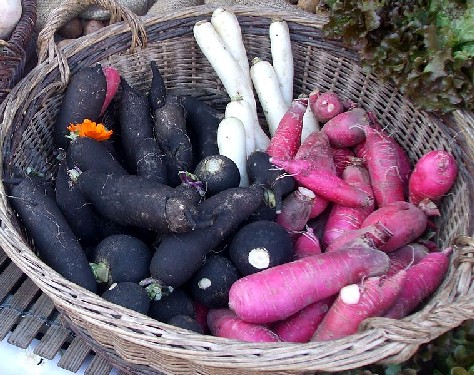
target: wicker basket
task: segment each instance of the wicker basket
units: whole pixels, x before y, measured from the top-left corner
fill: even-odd
[[[392,87],[381,84],[375,77],[365,74],[359,66],[356,54],[324,39],[320,30],[325,20],[312,15],[246,7],[232,7],[240,21],[249,58],[257,56],[269,58],[268,26],[273,17],[281,17],[289,23],[295,60],[295,94],[306,93],[313,89],[333,90],[375,112],[380,120],[415,160],[428,150],[440,148],[452,151],[460,166],[460,174],[452,191],[442,202],[438,238],[440,246],[454,246],[454,251],[449,273],[437,292],[421,310],[402,320],[376,318],[367,320],[359,333],[343,339],[322,343],[295,344],[287,343],[247,343],[197,334],[164,324],[145,316],[109,303],[64,279],[37,258],[17,221],[2,186],[0,205],[0,243],[8,255],[53,301],[74,331],[117,367],[138,374],[164,373],[169,374],[290,374],[351,369],[374,363],[395,363],[408,359],[419,347],[474,316],[473,256],[474,244],[472,238],[472,183],[470,155],[458,144],[452,127],[448,127],[439,119],[418,111]],[[7,109],[0,128],[2,174],[5,179],[15,167],[25,170],[28,166],[53,177],[57,167],[51,129],[70,75],[83,67],[99,62],[116,66],[130,83],[146,91],[151,81],[149,61],[156,60],[169,88],[201,97],[217,108],[223,109],[228,100],[222,86],[194,41],[191,29],[196,21],[209,17],[214,8],[202,6],[141,20],[112,0],[87,0],[102,5],[126,20],[112,24],[92,35],[84,37],[59,52],[53,42],[53,34],[61,24],[71,2],[66,2],[51,17],[51,21],[40,35],[40,57],[43,61],[15,87],[0,109]]]
[[[36,10],[37,0],[22,0],[22,15],[7,43],[3,47],[0,52],[0,103],[4,100],[7,95],[14,86],[24,75],[28,71],[30,60],[35,60],[36,38],[35,26],[36,20]]]

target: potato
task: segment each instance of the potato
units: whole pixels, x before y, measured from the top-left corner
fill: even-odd
[[[58,32],[59,35],[66,39],[74,39],[79,37],[82,36],[83,32],[83,27],[82,22],[78,17],[74,17],[59,29]]]
[[[89,20],[84,23],[84,29],[83,34],[86,35],[93,33],[104,27],[104,25],[101,21],[97,20]]]

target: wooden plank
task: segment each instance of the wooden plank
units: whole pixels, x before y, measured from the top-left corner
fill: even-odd
[[[42,357],[50,360],[54,358],[61,348],[65,342],[69,339],[71,335],[71,331],[65,327],[61,322],[59,314],[52,322],[50,327],[47,330],[34,350],[34,353]]]
[[[95,355],[88,368],[85,370],[84,375],[108,375],[112,372],[112,367],[107,360],[103,357],[99,355],[95,354]]]
[[[13,287],[17,284],[21,277],[22,277],[23,273],[14,263],[10,263],[6,268],[0,275],[0,300],[3,300],[11,291]]]
[[[23,318],[9,337],[8,341],[9,343],[21,348],[26,349],[28,346],[37,335],[40,330],[43,326],[54,309],[54,305],[49,297],[42,293],[38,299],[29,311]]]
[[[0,265],[2,265],[5,261],[9,259],[5,252],[0,248]]]
[[[3,340],[20,318],[24,311],[40,290],[29,278],[27,278],[10,300],[8,306],[5,306],[0,312],[0,340]]]
[[[75,337],[65,352],[62,356],[57,365],[60,367],[73,372],[77,372],[83,363],[86,358],[90,353],[90,349],[81,338]]]

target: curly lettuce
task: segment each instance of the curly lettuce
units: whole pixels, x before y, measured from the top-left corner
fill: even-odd
[[[327,37],[341,39],[346,45],[358,50],[364,67],[395,86],[406,96],[410,98],[417,108],[429,111],[445,113],[458,109],[474,110],[474,0],[400,0],[396,1],[382,0],[325,0],[328,10],[328,21],[323,30]]]

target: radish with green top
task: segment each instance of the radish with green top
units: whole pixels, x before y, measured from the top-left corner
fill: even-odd
[[[341,288],[347,285],[359,282],[364,277],[383,275],[387,272],[389,265],[388,255],[374,248],[361,246],[307,257],[261,271],[241,278],[234,283],[229,292],[229,307],[242,319],[248,322],[259,323],[269,323],[284,319],[292,315],[308,305],[338,293]]]
[[[289,30],[287,22],[283,20],[273,20],[270,24],[269,29],[270,47],[272,59],[272,64],[279,83],[280,91],[287,106],[290,106],[293,99],[294,69],[293,55]]]
[[[240,176],[240,186],[248,186],[249,182],[246,167],[247,156],[246,149],[246,137],[244,124],[238,118],[232,117],[226,117],[220,123],[217,132],[217,142],[219,150],[219,154],[227,157],[233,161],[239,170]]]
[[[273,67],[269,62],[256,57],[252,61],[252,65],[250,69],[250,73],[255,91],[263,110],[264,115],[268,125],[268,130],[272,138],[274,136],[281,120],[287,111],[289,107],[282,94],[278,79]]]

